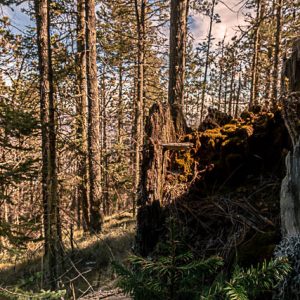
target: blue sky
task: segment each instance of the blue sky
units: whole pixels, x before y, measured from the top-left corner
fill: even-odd
[[[21,30],[25,29],[26,26],[30,25],[34,25],[30,20],[30,18],[26,14],[22,12],[23,7],[27,6],[27,4],[22,4],[18,6],[16,6],[14,5],[10,7],[5,6],[1,6],[0,10],[1,14],[9,17],[12,25],[15,27],[17,27],[15,29],[16,31],[18,27]]]

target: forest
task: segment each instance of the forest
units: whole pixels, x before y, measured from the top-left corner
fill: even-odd
[[[193,300],[300,300],[300,0],[0,0],[0,299],[30,299]]]

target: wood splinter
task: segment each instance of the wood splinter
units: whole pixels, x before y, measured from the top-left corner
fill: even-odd
[[[162,148],[165,150],[184,150],[192,148],[195,145],[192,143],[169,143],[165,144],[161,144]]]

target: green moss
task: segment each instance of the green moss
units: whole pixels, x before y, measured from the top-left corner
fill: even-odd
[[[209,139],[208,144],[210,147],[215,148],[215,144],[216,144],[214,139]]]
[[[217,144],[221,142],[225,139],[226,139],[226,135],[225,135],[221,132],[221,128],[217,128],[213,129],[209,129],[202,133],[201,140],[203,140],[203,143],[207,144],[210,148],[215,149],[216,145]]]
[[[192,175],[193,175],[193,167],[195,163],[195,161],[190,152],[182,152],[184,153],[177,154],[176,160],[175,158],[176,163],[182,171],[182,173],[179,177],[179,180],[182,181],[187,181],[189,176]]]
[[[247,148],[248,139],[256,132],[258,133],[266,127],[274,117],[274,114],[269,112],[261,112],[257,114],[252,112],[244,111],[240,117],[236,119],[228,120],[228,124],[203,131],[195,131],[184,136],[179,140],[182,142],[191,142],[194,146],[193,148],[175,154],[175,164],[174,169],[181,172],[177,177],[181,181],[188,182],[193,177],[195,170],[197,171],[206,169],[208,164],[217,164],[221,168],[227,168],[226,159],[228,157],[232,154],[237,155],[242,155]]]
[[[219,138],[221,139],[226,137],[223,133],[222,135],[221,128],[216,128],[214,129],[209,129],[204,132],[203,132],[202,136],[205,137],[211,138],[214,139]]]
[[[222,134],[223,133],[227,135],[233,134],[235,133],[237,129],[239,124],[228,124],[224,126],[222,130]]]

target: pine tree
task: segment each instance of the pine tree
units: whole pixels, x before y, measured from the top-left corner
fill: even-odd
[[[77,103],[77,131],[79,147],[78,168],[79,183],[78,188],[78,205],[82,211],[82,220],[83,228],[86,232],[89,227],[88,193],[88,181],[87,140],[87,70],[85,34],[86,30],[85,15],[85,0],[78,0],[77,7],[77,45],[77,62],[78,66],[77,70],[78,76],[78,93],[79,95]],[[80,219],[80,214],[78,216]]]
[[[101,231],[102,225],[101,203],[102,199],[101,184],[101,173],[100,140],[100,119],[98,87],[97,70],[97,60],[96,37],[96,25],[95,4],[95,0],[86,0],[86,34],[87,66],[88,104],[88,149],[89,171],[89,181],[90,195],[89,199],[90,203],[90,233],[97,233]]]
[[[58,276],[61,271],[61,252],[62,244],[60,231],[59,206],[57,183],[56,154],[56,138],[55,117],[54,94],[54,88],[50,36],[50,21],[49,2],[44,0],[36,0],[36,14],[39,60],[40,84],[40,112],[42,128],[42,158],[43,162],[42,171],[42,183],[43,195],[44,217],[45,247],[45,260],[46,272],[51,284],[52,288],[56,289],[57,280]]]
[[[189,0],[171,0],[170,30],[170,43],[169,66],[169,76],[168,99],[171,109],[171,113],[177,134],[182,134],[186,129],[186,122],[183,115],[184,95],[185,69],[187,34],[187,22],[189,6]]]

